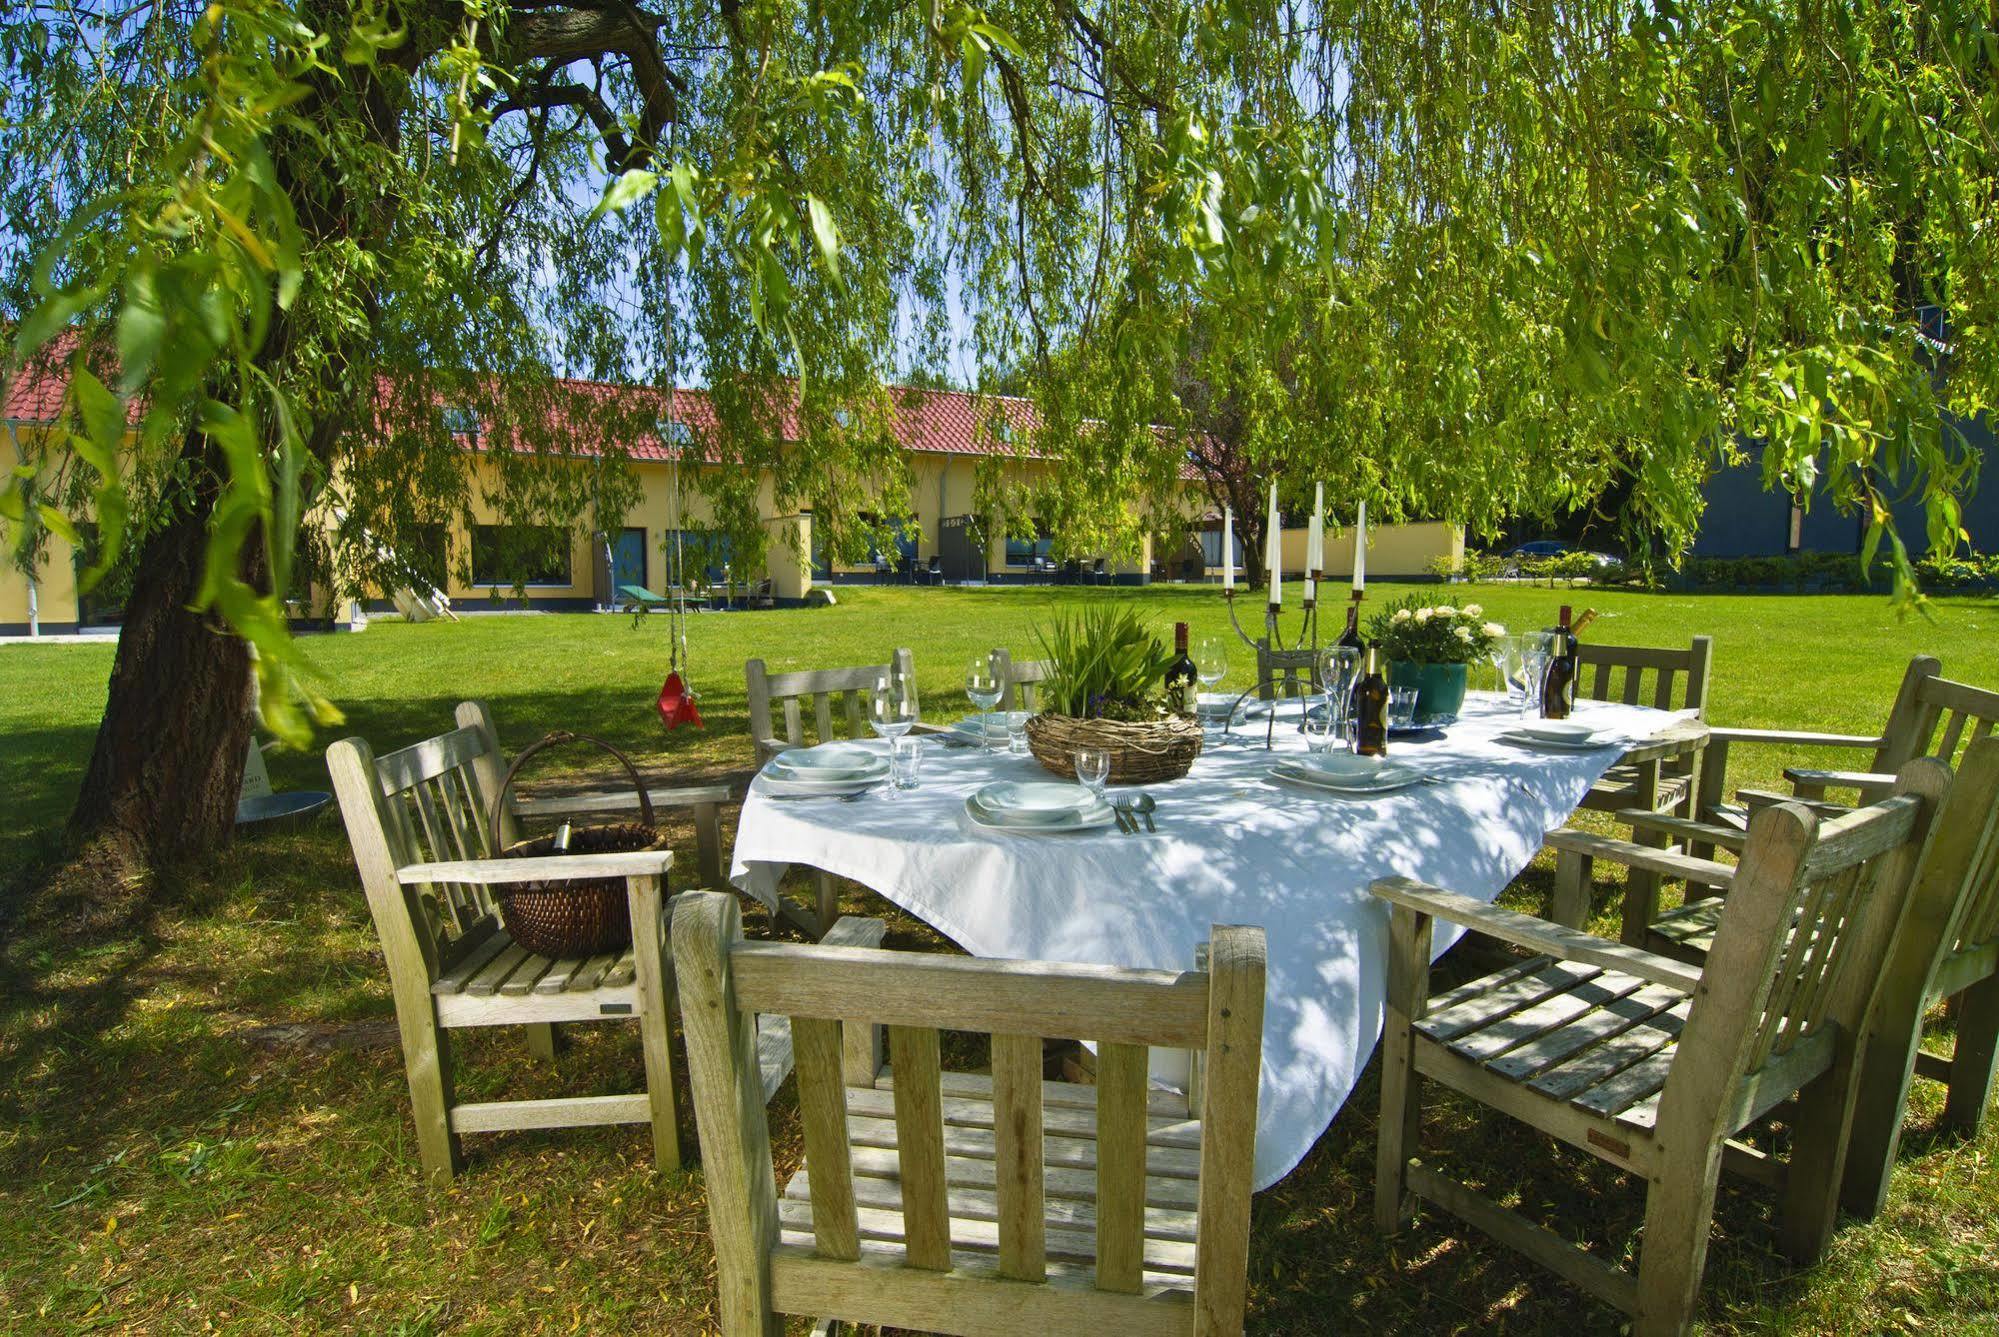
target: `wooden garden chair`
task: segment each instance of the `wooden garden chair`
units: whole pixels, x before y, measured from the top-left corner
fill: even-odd
[[[1373,892],[1394,906],[1383,1050],[1383,1107],[1378,1146],[1376,1216],[1384,1232],[1408,1220],[1415,1198],[1438,1205],[1633,1317],[1640,1337],[1687,1332],[1695,1308],[1720,1168],[1725,1165],[1782,1187],[1779,1240],[1792,1257],[1807,1261],[1821,1254],[1833,1225],[1868,1003],[1879,980],[1934,805],[1948,782],[1943,766],[1920,761],[1904,772],[1892,799],[1828,820],[1793,803],[1755,815],[1704,968],[1612,942],[1398,877],[1375,882]],[[1423,1081],[1437,1082],[1627,1171],[1647,1186],[1646,1217],[1637,1274],[1614,1267],[1414,1158]],[[1432,931],[1437,917],[1527,949],[1536,956],[1434,998],[1429,992]],[[1789,1166],[1735,1142],[1737,1134],[1792,1097]]]
[[[770,673],[761,658],[746,660],[745,669],[750,727],[758,768],[786,749],[807,745],[806,718],[808,709],[820,743],[840,738],[865,739],[873,736],[868,707],[878,676],[891,671],[915,684],[913,652],[897,648],[890,663],[844,668]],[[780,896],[776,912],[814,938],[822,940],[838,916],[837,885],[830,874],[814,869],[814,906],[808,910]]]
[[[1791,730],[1712,728],[1701,766],[1698,799],[1689,816],[1708,823],[1746,829],[1750,808],[1790,799],[1819,803],[1842,775],[1854,776],[1859,802],[1870,802],[1891,788],[1893,776],[1905,762],[1926,753],[1937,728],[1943,704],[1929,686],[1942,672],[1938,659],[1919,655],[1911,659],[1879,735],[1853,735]],[[1799,787],[1790,795],[1754,790],[1740,791],[1731,802],[1727,773],[1731,746],[1739,744],[1783,747],[1787,749],[1838,750],[1861,754],[1857,773],[1793,767],[1785,771],[1786,780]],[[1953,750],[1959,741],[1970,742],[1963,726],[1948,732]],[[1688,852],[1704,857],[1712,854],[1712,847],[1696,844]],[[1846,805],[1827,805],[1821,812],[1834,812]],[[1948,761],[1950,756],[1940,748],[1936,754]],[[1983,732],[1990,732],[1989,716]]]
[[[1576,690],[1577,698],[1649,706],[1664,710],[1692,710],[1705,720],[1713,645],[1709,636],[1694,636],[1687,650],[1616,646],[1584,642],[1579,645]],[[1614,765],[1592,785],[1580,806],[1601,811],[1618,811],[1634,807],[1692,815],[1691,801],[1695,789],[1698,753],[1649,762]]]
[[[785,749],[808,745],[807,710],[819,742],[830,742],[842,737],[861,739],[872,737],[868,704],[878,676],[892,671],[914,682],[913,653],[907,649],[897,649],[889,663],[843,668],[770,673],[761,658],[746,660],[745,671],[751,734],[759,766]]]
[[[1948,1085],[1942,1125],[1970,1137],[1979,1133],[1989,1099],[1999,1052],[1999,738],[1984,738],[1968,746],[1930,827],[1905,914],[1869,1017],[1870,1040],[1851,1139],[1841,1205],[1861,1219],[1873,1219],[1883,1205],[1890,1171],[1896,1156],[1910,1081],[1916,1074]],[[1659,949],[1698,964],[1710,949],[1725,900],[1718,894],[1690,900],[1651,926],[1650,938]],[[1947,998],[1956,1004],[1956,1051],[1951,1059],[1922,1052],[1920,1044],[1927,1012]],[[1725,828],[1699,833],[1723,849],[1741,850],[1745,837]],[[1732,883],[1715,873],[1714,891],[1724,894]],[[1658,823],[1660,818],[1630,814],[1635,824]]]
[[[999,709],[1003,711],[1024,710],[1032,713],[1037,711],[1037,687],[1052,675],[1054,667],[1050,660],[1014,660],[1006,648],[996,648],[991,653],[992,670],[1003,691]]]
[[[465,702],[457,708],[458,729],[377,759],[363,738],[342,739],[328,749],[327,762],[389,973],[413,1104],[420,1161],[433,1183],[446,1184],[462,1166],[460,1138],[465,1133],[650,1121],[659,1165],[670,1170],[680,1164],[668,1048],[663,881],[673,859],[667,851],[503,860],[492,846],[487,816],[506,769],[490,714],[481,702]],[[525,1027],[533,1052],[553,1062],[556,1023],[605,1021],[636,1022],[641,1030],[647,1089],[633,1094],[518,1101],[458,1102],[453,1089],[450,1032],[471,1026]],[[500,923],[490,888],[510,881],[625,877],[635,941],[625,952],[553,961],[516,945]],[[513,842],[521,815],[599,814],[637,801],[625,793],[518,802],[501,814],[501,841]],[[655,804],[692,803],[702,835],[703,862],[711,846],[720,867],[715,805],[729,796],[725,789],[652,790]],[[788,1028],[776,1026],[764,1045],[774,1087],[789,1068]]]
[[[742,942],[736,902],[722,895],[691,895],[680,900],[672,928],[717,1269],[719,1327],[732,1337],[781,1333],[780,1313],[950,1333],[1239,1333],[1243,1326],[1264,987],[1264,940],[1260,928],[1215,927],[1208,971],[1183,973]],[[764,1108],[755,1095],[749,1017],[763,1011],[792,1017],[806,1165],[778,1192]],[[1205,1054],[1200,1119],[1187,1119],[1184,1099],[1147,1093],[1147,1046],[1201,1047]],[[1096,1087],[1042,1081],[1043,1035],[1100,1041]],[[939,1028],[992,1034],[991,1077],[939,1071]],[[864,1030],[886,1025],[893,1062],[881,1085],[850,1080]]]

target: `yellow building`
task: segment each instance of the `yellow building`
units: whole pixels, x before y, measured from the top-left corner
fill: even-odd
[[[776,603],[800,602],[816,584],[864,582],[939,583],[1085,582],[1139,584],[1157,580],[1219,580],[1220,526],[1198,481],[1187,479],[1184,517],[1195,536],[1184,550],[1170,554],[1148,537],[1135,555],[1053,559],[1056,537],[1043,533],[1009,538],[978,518],[975,494],[979,469],[995,452],[990,425],[1003,421],[1021,432],[1033,426],[1032,407],[1025,401],[947,391],[895,390],[894,433],[909,456],[910,510],[894,548],[856,566],[816,561],[810,510],[779,512],[768,478],[759,490],[768,543],[754,570],[741,570],[714,531],[708,500],[690,478],[676,485],[674,457],[714,423],[703,391],[676,392],[668,438],[632,452],[640,499],[617,528],[602,534],[569,533],[532,572],[501,563],[505,544],[496,511],[484,501],[490,465],[478,462],[470,518],[437,535],[449,577],[445,593],[455,608],[585,610],[618,605],[621,585],[665,592],[675,553],[689,582]],[[11,565],[0,570],[0,634],[60,633],[116,618],[116,607],[77,598],[75,553],[54,536],[33,579]],[[1454,525],[1381,526],[1370,533],[1369,573],[1383,577],[1427,575],[1437,557],[1462,555],[1462,531]],[[61,385],[19,378],[8,400],[8,431],[22,435],[47,428],[61,406]],[[1326,549],[1332,579],[1350,573],[1351,537],[1329,530]],[[1306,533],[1287,529],[1282,550],[1287,577],[1303,572]],[[1027,485],[1051,462],[1018,457],[1007,465]],[[479,449],[476,420],[460,411],[445,418]],[[571,382],[570,388],[590,396],[658,393]],[[323,596],[299,613],[323,618],[340,613]]]

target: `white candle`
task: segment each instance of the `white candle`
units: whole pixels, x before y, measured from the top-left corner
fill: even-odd
[[[1232,591],[1234,587],[1234,564],[1233,560],[1234,546],[1232,512],[1231,508],[1225,507],[1224,525],[1222,543],[1223,586],[1225,591]]]
[[[1365,560],[1367,541],[1365,502],[1359,503],[1355,534],[1355,547],[1352,586],[1354,593],[1359,594],[1364,591],[1365,579]]]
[[[1323,520],[1324,505],[1323,482],[1315,485],[1314,508],[1308,525],[1308,546],[1307,563],[1308,575],[1313,576],[1324,572],[1324,543]],[[1311,598],[1309,585],[1307,586],[1307,598]]]
[[[1303,603],[1308,606],[1315,604],[1315,579],[1309,572],[1305,577],[1303,583]]]
[[[1281,518],[1278,504],[1277,483],[1273,480],[1270,487],[1266,550],[1266,568],[1269,585],[1268,595],[1270,605],[1276,606],[1281,604],[1281,547],[1282,541]]]

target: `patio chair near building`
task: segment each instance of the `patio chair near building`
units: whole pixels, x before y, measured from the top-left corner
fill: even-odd
[[[1375,1214],[1383,1231],[1400,1227],[1418,1198],[1446,1210],[1634,1318],[1639,1337],[1687,1332],[1696,1306],[1719,1174],[1725,1166],[1780,1188],[1779,1239],[1789,1256],[1810,1262],[1824,1250],[1835,1220],[1848,1128],[1865,1051],[1865,1023],[1948,771],[1926,759],[1903,770],[1894,794],[1877,805],[1825,820],[1798,804],[1782,804],[1754,815],[1703,966],[1599,938],[1401,878],[1378,880],[1372,890],[1392,907]],[[1422,1089],[1433,1081],[1629,1172],[1646,1190],[1645,1226],[1635,1276],[1440,1172],[1417,1154]],[[1528,950],[1534,957],[1433,998],[1429,983],[1433,925],[1438,918]],[[1788,1164],[1744,1146],[1737,1136],[1787,1101]],[[1664,853],[1632,846],[1638,858]]]
[[[1243,1330],[1264,990],[1264,943],[1261,929],[1215,926],[1205,971],[1183,973],[742,941],[735,899],[713,894],[682,898],[672,927],[716,1265],[719,1328],[731,1337],[781,1332],[780,1314],[948,1333],[1238,1333]],[[779,1192],[757,1076],[751,1019],[761,1012],[792,1017],[805,1164]],[[1198,1048],[1204,1056],[1200,1117],[1188,1119],[1185,1100],[1147,1092],[1149,1045]],[[1100,1044],[1095,1087],[1043,1082],[1041,1036],[1092,1038]],[[991,1035],[991,1076],[949,1073],[940,1067],[940,1029]],[[877,1082],[866,1059],[874,1026],[886,1027],[892,1064]]]

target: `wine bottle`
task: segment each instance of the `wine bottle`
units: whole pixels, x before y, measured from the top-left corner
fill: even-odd
[[[1377,646],[1371,645],[1367,647],[1364,672],[1352,690],[1351,701],[1352,715],[1355,722],[1355,750],[1358,755],[1380,757],[1387,755],[1389,691],[1388,686],[1379,669]]]
[[[1358,651],[1364,648],[1358,625],[1358,620],[1360,609],[1360,601],[1357,596],[1349,602],[1345,628],[1335,644]]]
[[[1555,643],[1544,675],[1542,691],[1542,718],[1557,720],[1568,718],[1573,709],[1578,645],[1575,630],[1571,623],[1571,606],[1562,605],[1559,612],[1559,623],[1555,633]]]
[[[1198,670],[1188,654],[1188,623],[1178,621],[1175,625],[1175,655],[1165,671],[1164,680],[1167,707],[1172,713],[1189,718],[1196,716],[1198,699]]]

